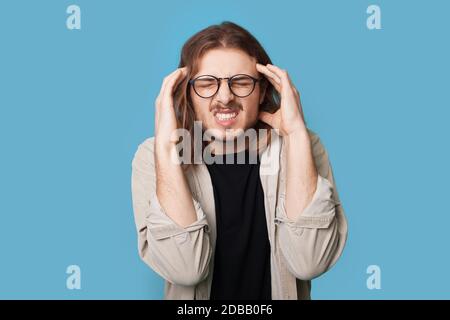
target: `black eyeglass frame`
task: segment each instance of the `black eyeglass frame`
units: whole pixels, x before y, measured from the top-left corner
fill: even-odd
[[[237,74],[230,77],[224,77],[222,78],[211,75],[205,74],[207,75],[201,75],[193,79],[190,79],[188,82],[193,88],[195,92],[199,97],[207,99],[212,97],[215,96],[220,89],[221,84],[222,80],[227,80],[227,83],[230,90],[236,97],[244,98],[250,96],[253,92],[256,86],[256,83],[260,81],[264,79],[260,78],[256,78],[252,76],[245,74]],[[206,97],[199,94],[197,91],[195,87],[195,81],[203,77],[210,77],[214,78],[217,82],[218,84],[216,92],[215,93],[211,95]],[[249,94],[242,96],[236,94],[231,87],[231,83],[234,78],[239,76],[244,76],[248,77],[253,80],[253,85],[252,89]]]

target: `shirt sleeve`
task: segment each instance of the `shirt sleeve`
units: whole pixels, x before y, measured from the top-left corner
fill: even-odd
[[[156,193],[156,179],[154,163],[153,143],[154,139],[150,138],[140,145],[134,156],[132,163],[132,177],[131,182],[133,207],[138,239],[138,249],[141,259],[163,278],[174,284],[189,286],[195,285],[205,279],[208,273],[209,262],[211,258],[211,247],[209,235],[209,227],[204,213],[198,201],[192,197],[198,220],[184,228],[175,223],[164,211],[159,202]]]
[[[277,206],[275,222],[278,230],[277,234],[282,253],[290,270],[300,280],[310,280],[319,276],[331,268],[341,255],[347,238],[347,223],[343,208],[340,202],[335,183],[331,166],[327,153],[318,136],[310,130],[314,159],[318,173],[316,190],[309,204],[293,219],[288,218],[285,208],[285,192],[280,194]]]

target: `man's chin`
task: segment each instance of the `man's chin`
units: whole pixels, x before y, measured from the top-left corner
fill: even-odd
[[[219,141],[231,141],[235,140],[244,133],[244,129],[242,128],[220,128],[214,127],[205,131],[207,131],[207,136],[211,136],[214,140]]]

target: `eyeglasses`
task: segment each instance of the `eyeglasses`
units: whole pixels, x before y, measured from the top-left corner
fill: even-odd
[[[231,77],[220,78],[210,75],[202,75],[193,79],[189,80],[189,84],[192,85],[194,90],[197,95],[203,98],[209,98],[215,95],[219,91],[221,83],[221,80],[227,80],[228,86],[231,92],[236,96],[242,98],[249,96],[254,90],[257,82],[261,81],[261,80],[245,74],[238,74]]]

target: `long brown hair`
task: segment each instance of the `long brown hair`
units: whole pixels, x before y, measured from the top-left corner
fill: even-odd
[[[189,84],[189,80],[198,70],[199,61],[208,50],[219,48],[228,48],[239,49],[256,59],[258,63],[265,65],[269,63],[272,64],[271,60],[262,46],[252,34],[240,26],[232,22],[225,21],[217,25],[212,25],[200,31],[187,40],[182,49],[180,58],[179,67],[188,67],[188,72],[187,77],[179,84],[174,93],[174,105],[176,113],[177,123],[178,128],[183,128],[189,131],[192,139],[194,138],[193,130],[194,130],[195,113],[190,95]],[[263,101],[260,105],[260,111],[264,111],[273,113],[279,109],[280,105],[280,96],[272,84],[263,77],[261,84],[261,89],[265,89],[265,96]],[[271,127],[258,119],[255,129],[270,129]],[[270,130],[269,130],[268,139],[267,144],[270,144]],[[191,141],[191,146],[194,146],[194,141]]]

